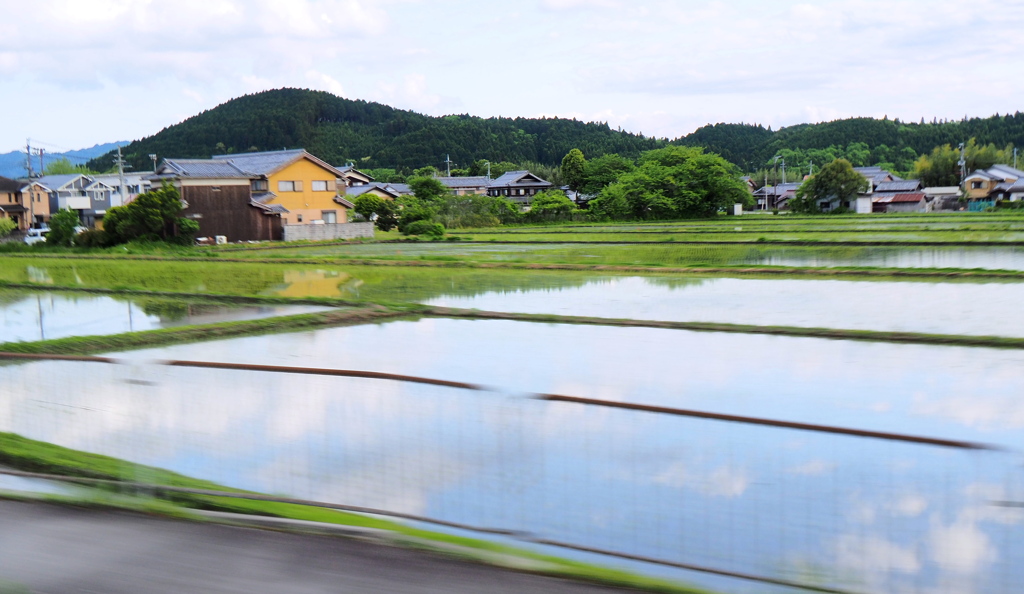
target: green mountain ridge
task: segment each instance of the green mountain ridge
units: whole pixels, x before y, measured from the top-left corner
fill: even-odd
[[[483,118],[467,115],[429,116],[368,101],[346,99],[321,91],[284,88],[239,97],[128,145],[123,152],[137,170],[151,167],[148,154],[174,158],[207,158],[214,154],[303,147],[336,166],[351,161],[361,168],[390,168],[410,170],[428,165],[441,167],[447,155],[461,168],[479,159],[557,166],[571,148],[580,148],[588,159],[613,152],[633,159],[644,151],[672,144],[699,146],[720,154],[746,171],[756,171],[781,152],[856,147],[863,165],[898,162],[897,169],[906,170],[915,157],[943,144],[955,145],[976,137],[978,144],[1024,145],[1024,115],[1020,113],[950,122],[912,123],[886,119],[854,118],[814,124],[801,124],[773,130],[756,124],[710,124],[671,141],[613,129],[606,124],[559,118]],[[106,155],[90,160],[89,167],[99,170],[109,170],[110,158]]]

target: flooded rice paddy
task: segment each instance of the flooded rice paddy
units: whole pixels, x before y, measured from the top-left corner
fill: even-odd
[[[1024,418],[1020,397],[1024,352],[645,329],[430,319],[175,346],[120,354],[126,364],[24,363],[0,367],[0,430],[166,468],[240,488],[388,509],[477,525],[515,529],[548,538],[637,554],[777,577],[803,578],[865,592],[1011,592],[1024,578],[1023,512],[994,503],[1024,498],[1020,471]],[[530,399],[535,391],[995,444],[1005,451],[974,451]],[[485,393],[393,382],[269,373],[172,368],[148,363],[158,359],[183,359],[374,370],[474,382],[499,388]],[[770,591],[688,573],[686,579],[732,591]]]
[[[835,267],[948,268],[1004,270],[1024,270],[1024,248],[1004,247],[917,247],[910,245],[895,247],[837,247],[775,246],[752,242],[748,245],[651,245],[503,244],[498,239],[493,243],[430,242],[383,244],[357,244],[338,246],[315,246],[285,250],[238,252],[238,257],[319,257],[413,259],[461,259],[479,261],[593,264],[657,266],[727,266],[750,265]]]
[[[103,335],[181,326],[256,319],[268,317],[321,311],[328,308],[315,306],[227,306],[190,303],[186,301],[120,296],[116,297],[67,292],[41,292],[0,290],[0,343],[35,341],[77,336]]]

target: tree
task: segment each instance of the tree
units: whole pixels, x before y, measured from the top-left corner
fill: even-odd
[[[44,171],[44,175],[58,175],[82,173],[83,174],[90,174],[94,172],[84,165],[73,165],[67,157],[62,157],[46,164]]]
[[[372,220],[375,224],[376,228],[382,231],[389,231],[397,226],[398,223],[397,208],[394,201],[370,194],[363,194],[357,198],[354,204],[356,212],[361,215],[369,221]]]
[[[450,195],[449,189],[437,179],[432,177],[415,177],[409,180],[409,185],[414,196],[428,206],[440,203],[446,196]]]
[[[568,220],[578,209],[575,203],[567,197],[565,193],[560,190],[550,190],[537,193],[531,200],[528,218],[534,221],[545,221]]]
[[[798,188],[794,197],[790,201],[790,207],[793,212],[803,212],[807,213],[820,212],[819,201],[837,199],[841,202],[854,202],[859,193],[867,191],[869,187],[867,179],[855,170],[850,162],[844,159],[837,159],[823,167],[813,176],[804,181]]]
[[[80,224],[79,216],[75,211],[68,209],[62,209],[52,215],[49,224],[50,230],[46,237],[46,243],[49,244],[69,247],[73,245],[74,238],[76,234],[76,229]]]
[[[11,219],[7,218],[0,218],[0,237],[4,237],[8,235],[18,227]]]
[[[561,164],[562,177],[566,184],[574,191],[578,191],[585,180],[585,176],[586,160],[583,153],[577,148],[573,148],[563,158]]]
[[[165,184],[161,187],[139,195],[134,201],[124,206],[111,208],[104,216],[104,228],[111,242],[115,244],[136,240],[151,241],[167,241],[184,244],[191,244],[199,228],[197,221],[180,217],[183,207],[178,190],[170,184]]]
[[[622,175],[631,171],[635,168],[633,161],[615,154],[607,154],[585,162],[583,178],[579,191],[587,195],[596,195],[603,189],[617,181]]]
[[[714,153],[704,153],[702,148],[672,146],[643,153],[636,169],[621,176],[618,181],[605,188],[590,206],[596,216],[615,219],[656,219],[710,217],[735,203],[749,204],[752,198],[744,183],[740,181],[735,167]]]

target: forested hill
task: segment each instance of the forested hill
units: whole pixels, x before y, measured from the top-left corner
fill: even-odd
[[[215,154],[301,147],[335,165],[353,160],[360,168],[416,168],[431,165],[441,168],[447,154],[458,166],[465,166],[477,159],[555,165],[573,148],[579,148],[589,155],[616,153],[635,158],[640,152],[666,145],[667,141],[614,130],[603,124],[556,118],[483,118],[460,115],[432,117],[371,102],[341,98],[325,92],[297,89],[278,89],[240,97],[167,128],[154,135],[128,144],[123,153],[136,169],[148,169],[152,166],[148,156],[187,158],[207,158]],[[91,168],[104,171],[110,167],[110,158],[103,156],[88,163]]]
[[[905,163],[918,155],[928,153],[934,148],[945,144],[956,145],[974,137],[979,145],[995,144],[999,149],[1011,144],[1019,147],[1024,146],[1024,113],[1018,112],[1011,115],[977,118],[946,122],[912,123],[886,119],[856,118],[816,124],[802,124],[773,131],[759,125],[737,124],[718,124],[705,126],[672,142],[679,144],[705,147],[709,150],[720,154],[746,171],[752,171],[764,166],[774,155],[790,151],[808,151],[812,149],[845,148],[855,143],[866,145],[866,162],[856,164],[896,163],[898,169],[906,170]]]

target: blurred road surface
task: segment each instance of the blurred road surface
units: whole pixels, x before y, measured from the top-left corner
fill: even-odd
[[[134,594],[185,592],[266,594],[343,592],[347,594],[412,593],[460,594],[521,593],[611,594],[620,590],[504,570],[437,555],[345,538],[279,532],[175,520],[130,513],[92,510],[45,504],[0,500],[0,579],[25,584],[32,592],[47,594],[77,593]]]

